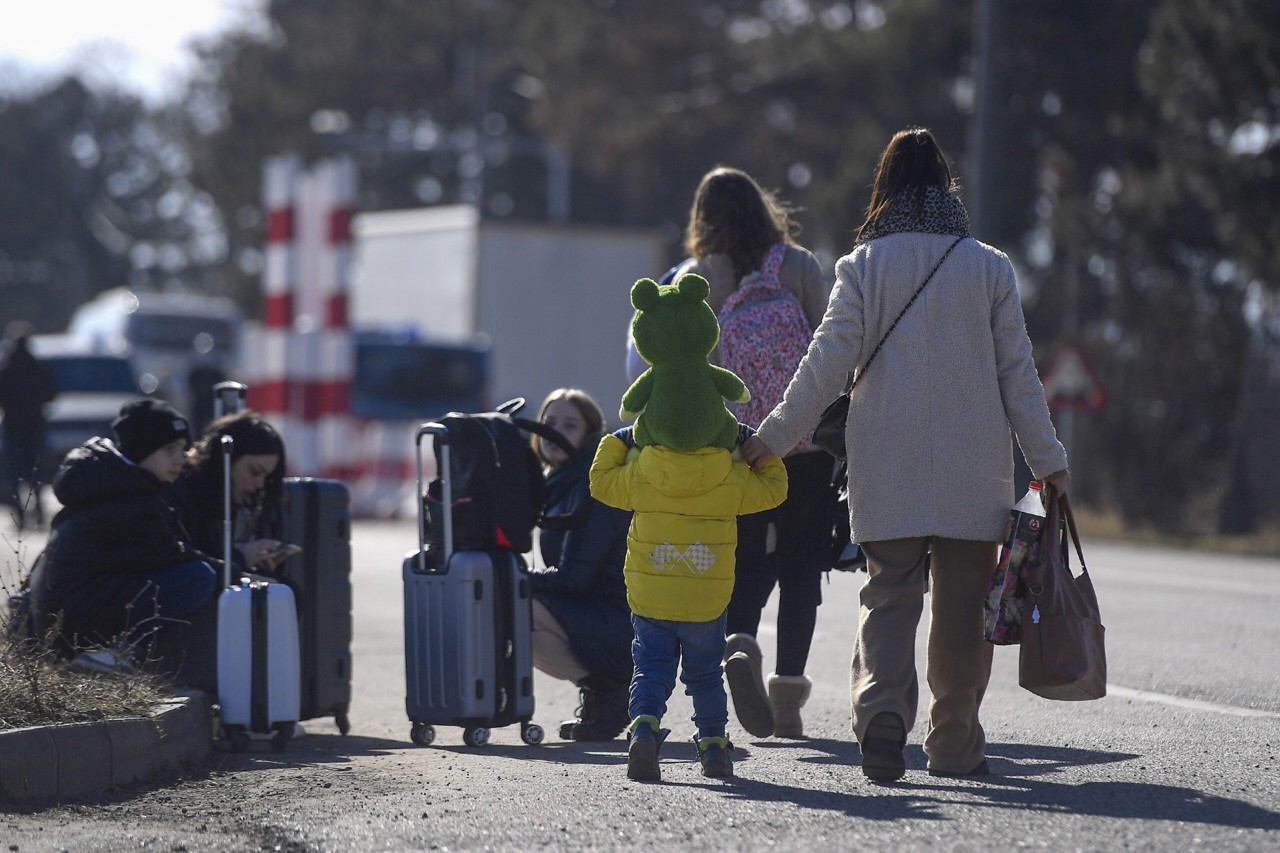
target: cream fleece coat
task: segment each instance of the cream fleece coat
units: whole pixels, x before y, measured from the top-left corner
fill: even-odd
[[[1012,265],[1003,253],[968,237],[959,244],[905,315],[853,392],[847,428],[851,529],[853,541],[868,542],[922,536],[997,542],[1003,535],[1014,491],[1011,428],[1033,473],[1040,478],[1067,468],[1066,452],[1056,436],[1032,356]],[[912,294],[955,238],[947,235],[896,232],[859,245],[836,264],[836,282],[823,320],[783,399],[761,425],[758,435],[775,454],[782,455],[815,425],[824,408],[843,390],[848,374],[862,366]]]

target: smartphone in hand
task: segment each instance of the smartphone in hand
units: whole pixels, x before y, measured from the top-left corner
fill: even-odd
[[[303,551],[302,547],[295,544],[287,543],[281,543],[278,547],[267,555],[272,562],[278,562],[286,558],[300,553]]]

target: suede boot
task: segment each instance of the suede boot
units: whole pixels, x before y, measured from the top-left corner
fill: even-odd
[[[773,735],[777,737],[792,738],[802,738],[804,734],[800,710],[805,704],[811,692],[812,682],[807,676],[782,676],[775,673],[768,678],[768,693],[774,720]]]
[[[754,636],[738,633],[729,636],[726,641],[725,660],[724,668],[735,711],[741,725],[750,734],[757,737],[768,737],[774,733],[774,721],[772,707],[764,685],[762,669],[762,653]]]

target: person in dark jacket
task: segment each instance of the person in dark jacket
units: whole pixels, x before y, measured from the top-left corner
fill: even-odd
[[[565,388],[551,392],[540,409],[539,420],[557,429],[577,451],[573,454],[535,435],[531,444],[543,463],[548,483],[538,548],[544,570],[533,573],[533,655],[535,667],[553,677],[574,682],[581,690],[581,704],[576,718],[561,724],[561,738],[580,741],[605,741],[615,739],[629,723],[628,696],[632,667],[631,649],[632,631],[623,573],[630,513],[605,506],[589,496],[588,470],[603,431],[603,414],[593,399],[582,390]]]
[[[277,528],[286,461],[283,441],[274,428],[251,409],[220,417],[209,424],[188,454],[185,468],[165,493],[194,548],[218,558],[218,587],[224,583],[222,564],[225,548],[223,435],[233,438],[231,457],[231,497],[233,513],[231,582],[246,576],[260,580],[271,574],[285,558],[276,550],[281,543],[269,532]],[[217,691],[216,631],[217,623],[217,596],[191,616],[189,625],[165,635],[155,647],[155,654],[164,669],[177,681],[212,693]],[[294,587],[295,598],[300,603],[302,590]]]
[[[196,611],[214,596],[217,588],[216,571],[202,555],[191,548],[162,491],[181,471],[190,439],[187,419],[166,403],[149,397],[126,403],[113,425],[117,441],[96,436],[68,454],[54,479],[53,493],[64,506],[55,517],[32,594],[37,629],[43,632],[58,627],[57,650],[80,668],[99,671],[131,671],[142,644]]]
[[[271,573],[283,558],[274,556],[281,542],[266,532],[277,527],[286,461],[284,443],[277,431],[255,411],[247,410],[224,416],[210,423],[188,456],[188,465],[166,493],[196,549],[222,557],[224,528],[224,503],[222,437],[229,436],[233,439],[231,457],[231,496],[234,515],[232,560],[234,569],[241,573],[249,571]]]
[[[7,479],[4,498],[13,505],[16,524],[20,530],[24,527],[28,499],[38,526],[44,521],[37,480],[37,467],[45,446],[46,428],[44,409],[57,395],[57,384],[52,371],[29,351],[31,325],[21,320],[9,323],[5,330],[10,346],[0,370],[0,409],[4,412],[3,433]],[[18,487],[23,481],[29,485],[30,497],[25,499],[20,496]]]

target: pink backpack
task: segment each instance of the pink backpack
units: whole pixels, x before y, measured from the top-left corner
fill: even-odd
[[[813,332],[798,299],[779,279],[778,275],[786,249],[785,243],[771,245],[764,258],[759,276],[747,277],[722,305],[718,317],[720,324],[719,363],[742,379],[751,393],[750,402],[730,407],[741,422],[756,428],[781,400],[796,368],[807,351]],[[812,449],[807,437],[796,450]]]

